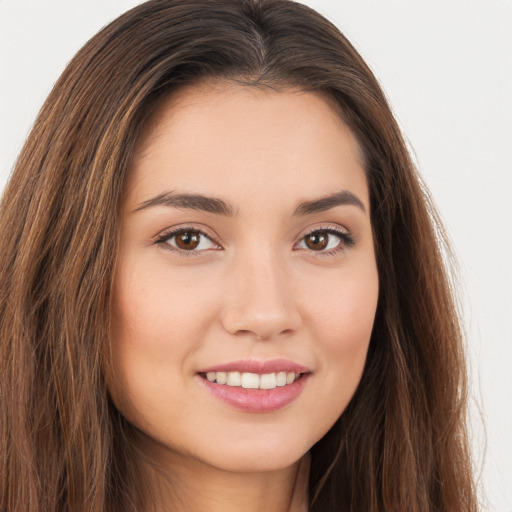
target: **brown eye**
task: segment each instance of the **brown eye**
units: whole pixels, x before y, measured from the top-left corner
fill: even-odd
[[[305,245],[310,249],[315,251],[319,251],[324,249],[328,246],[329,240],[329,233],[324,231],[317,231],[304,237]]]
[[[191,228],[180,228],[164,235],[160,238],[156,240],[156,243],[166,248],[172,249],[182,254],[189,253],[196,254],[213,249],[221,249],[221,247],[213,241],[210,237],[200,230]]]
[[[349,248],[355,244],[354,239],[350,234],[350,233],[337,228],[322,228],[320,229],[314,230],[304,235],[300,242],[295,246],[296,248],[315,252],[322,254],[334,254]]]
[[[199,246],[200,242],[200,234],[196,232],[190,231],[186,231],[175,235],[176,246],[181,249],[186,250],[195,250]]]

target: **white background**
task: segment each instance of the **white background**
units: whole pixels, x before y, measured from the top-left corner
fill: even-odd
[[[459,258],[463,285],[461,291],[472,372],[472,416],[475,462],[483,497],[482,509],[512,512],[512,330],[510,324],[512,313],[512,236],[511,232],[512,140],[512,0],[308,0],[308,4],[329,18],[346,34],[370,65],[382,84],[423,174],[439,207]],[[134,0],[0,0],[0,191],[4,185],[17,154],[43,101],[66,64],[83,43],[118,14],[139,3]]]

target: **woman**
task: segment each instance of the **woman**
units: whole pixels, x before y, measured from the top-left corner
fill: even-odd
[[[440,225],[416,174],[396,124],[374,76],[347,40],[327,21],[307,7],[287,0],[152,1],[127,12],[95,36],[74,58],[51,93],[20,156],[1,203],[2,255],[0,279],[2,511],[144,510],[407,511],[476,510],[465,426],[465,374],[459,325],[441,255],[445,243]]]

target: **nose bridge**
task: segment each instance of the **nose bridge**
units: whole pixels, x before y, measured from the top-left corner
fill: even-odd
[[[258,250],[240,252],[233,260],[229,270],[228,285],[224,302],[224,316],[223,321],[225,329],[233,334],[240,333],[253,333],[257,338],[265,339],[296,330],[300,322],[300,317],[292,288],[291,276],[285,262],[275,249],[268,247],[262,247],[260,243]]]

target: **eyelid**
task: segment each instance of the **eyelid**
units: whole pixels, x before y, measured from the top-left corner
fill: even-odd
[[[165,249],[183,256],[189,256],[198,255],[211,250],[223,250],[222,246],[218,240],[218,237],[209,232],[210,230],[204,228],[186,224],[188,225],[182,225],[174,226],[163,231],[156,235],[152,239],[152,243],[160,246]],[[209,239],[216,247],[212,249],[202,249],[198,250],[194,249],[188,250],[181,249],[165,242],[186,231],[191,231],[196,233]]]
[[[350,235],[349,230],[337,224],[329,223],[328,224],[316,226],[308,229],[302,233],[301,238],[302,238],[316,232],[321,231],[326,231],[337,232],[335,233]]]
[[[355,239],[348,229],[337,224],[330,223],[326,225],[315,226],[302,233],[299,240],[294,246],[294,250],[303,250],[311,254],[316,257],[334,255],[339,252],[342,252],[352,247],[355,243]],[[300,248],[296,248],[306,237],[317,232],[324,232],[335,235],[340,239],[340,243],[335,248],[328,250],[321,250],[317,251],[310,249]]]

